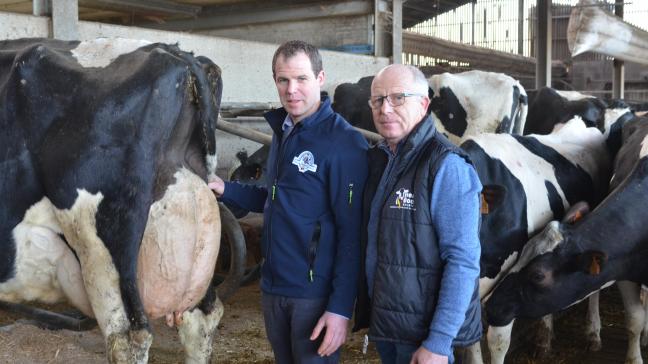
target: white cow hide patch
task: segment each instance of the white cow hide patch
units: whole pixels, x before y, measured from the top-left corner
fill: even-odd
[[[151,44],[151,42],[144,40],[137,40],[122,38],[97,38],[97,39],[81,42],[72,52],[78,63],[84,67],[88,68],[93,67],[106,67],[114,60],[121,55],[129,53],[141,47]]]

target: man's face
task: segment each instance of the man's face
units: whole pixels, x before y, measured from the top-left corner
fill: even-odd
[[[379,134],[384,137],[390,147],[394,149],[397,144],[409,134],[412,130],[422,119],[426,112],[429,101],[427,97],[413,96],[405,98],[404,104],[397,106],[392,106],[385,98],[380,108],[372,108],[373,119],[376,128]],[[399,68],[388,68],[375,77],[371,89],[371,98],[402,93],[420,93],[415,90],[411,73],[407,69]]]
[[[323,70],[318,75],[314,75],[309,57],[304,53],[300,52],[287,59],[283,55],[277,58],[275,66],[275,83],[277,88],[281,103],[294,122],[298,122],[316,112],[320,103],[320,91],[325,79]]]

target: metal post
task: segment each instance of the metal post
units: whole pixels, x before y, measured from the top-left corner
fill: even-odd
[[[524,0],[519,0],[518,3],[518,53],[519,55],[523,55],[524,36]]]
[[[68,40],[79,40],[78,21],[78,0],[55,0],[52,5],[52,22],[53,36],[55,39]]]
[[[36,16],[47,16],[49,15],[51,11],[50,7],[49,0],[33,0],[33,15]]]
[[[382,0],[374,0],[374,56],[384,56],[384,37],[382,20],[381,13],[381,4]]]
[[[552,56],[551,48],[552,40],[551,17],[551,0],[537,0],[537,13],[538,17],[537,24],[538,33],[537,37],[536,68],[536,88],[538,89],[544,86],[551,86],[551,64]]]
[[[613,99],[620,99],[624,98],[624,85],[625,81],[624,68],[624,61],[620,59],[615,58],[613,62],[614,69],[613,76]],[[615,15],[623,20],[624,14],[624,9],[623,0],[615,0]]]
[[[472,3],[472,32],[471,45],[475,45],[475,25],[476,15],[475,17],[476,11],[476,0],[473,0]]]
[[[397,64],[402,64],[402,26],[403,4],[403,0],[393,0],[392,6],[393,4],[392,12],[393,16],[392,29],[392,63]]]

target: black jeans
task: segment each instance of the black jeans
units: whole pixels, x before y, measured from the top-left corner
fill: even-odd
[[[325,333],[324,329],[316,340],[311,341],[310,336],[318,321],[326,309],[328,298],[314,299],[305,299],[271,295],[262,293],[262,306],[267,337],[272,347],[277,364],[322,364],[339,363],[340,350],[327,357],[320,357],[317,352]]]

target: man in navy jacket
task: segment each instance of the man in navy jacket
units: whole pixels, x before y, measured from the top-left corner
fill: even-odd
[[[283,108],[268,112],[265,116],[273,131],[273,139],[267,164],[267,186],[263,188],[216,180],[210,182],[210,186],[225,204],[233,204],[246,210],[264,213],[264,230],[262,248],[265,260],[261,274],[262,303],[267,335],[272,346],[277,363],[332,363],[339,361],[339,347],[345,342],[348,321],[352,316],[360,264],[361,199],[367,172],[366,151],[368,147],[366,141],[339,115],[332,111],[329,98],[320,98],[320,90],[325,80],[320,54],[315,47],[300,41],[289,41],[278,48],[273,59],[273,76]]]

